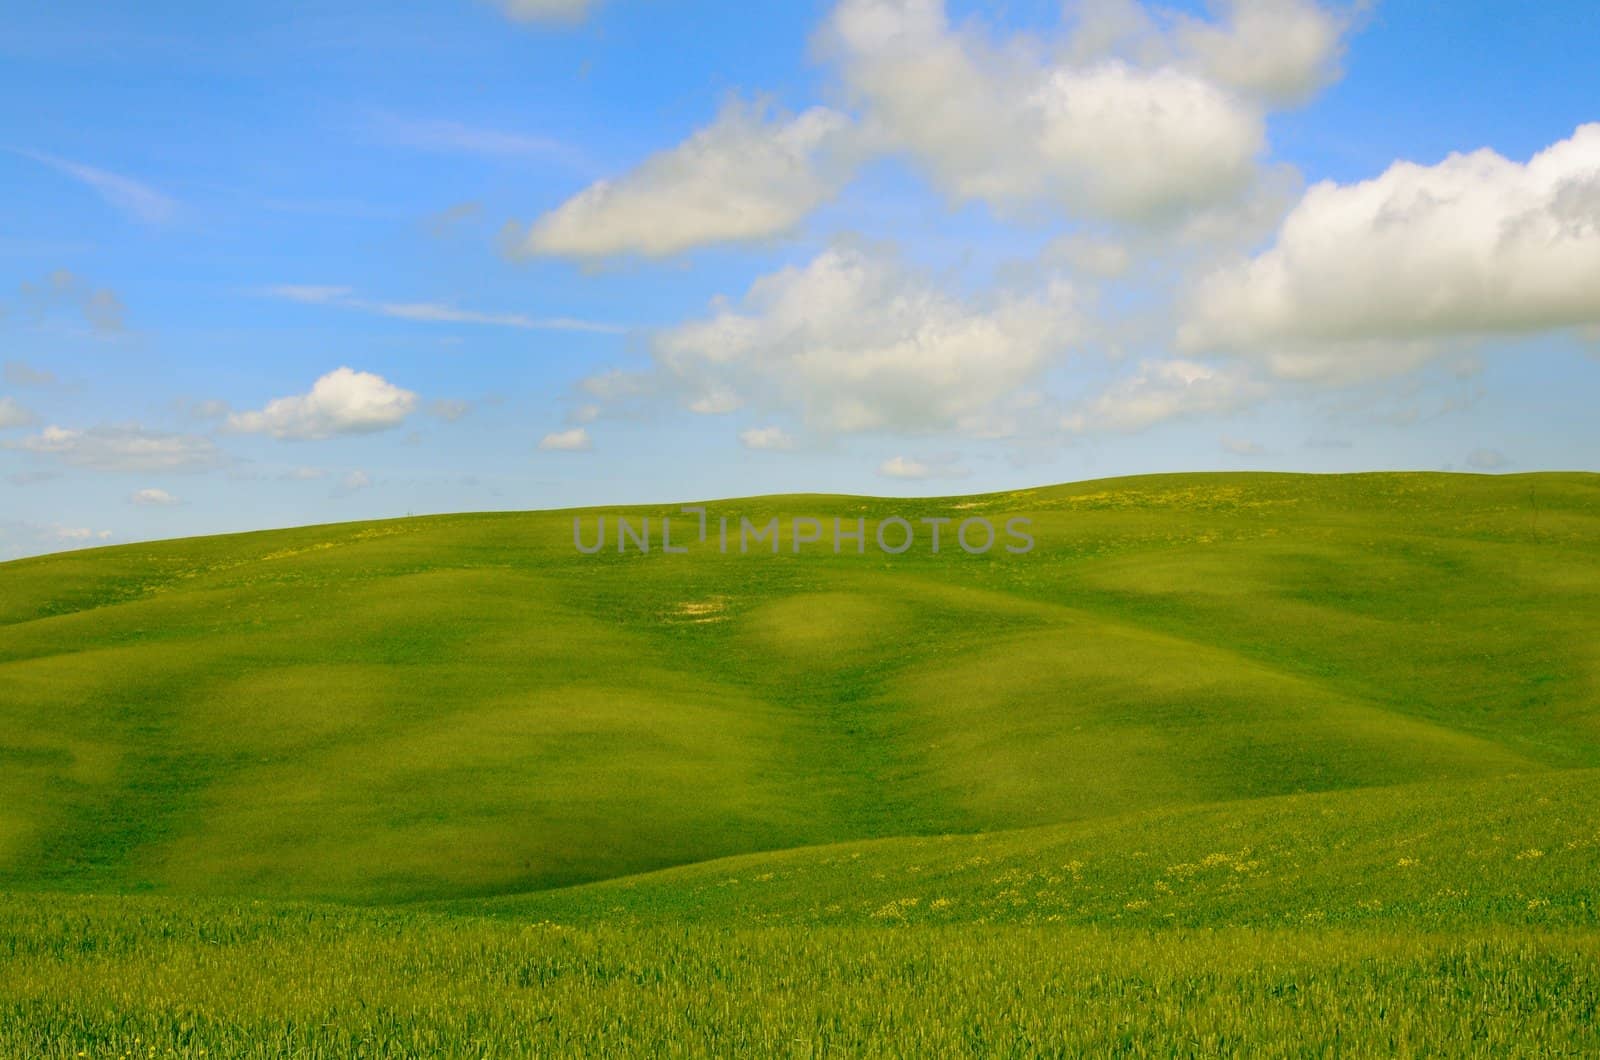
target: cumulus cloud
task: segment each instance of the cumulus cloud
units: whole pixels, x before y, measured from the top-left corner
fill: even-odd
[[[1284,105],[1303,102],[1337,77],[1346,19],[1307,0],[1222,0],[1222,21],[1213,24],[1191,18],[1180,18],[1176,35],[1181,52],[1211,80],[1267,102]]]
[[[285,440],[315,440],[341,435],[371,433],[399,426],[418,406],[418,395],[392,384],[377,375],[341,367],[317,380],[308,394],[274,399],[261,410],[231,414],[227,422],[230,429],[242,433],[263,433]]]
[[[1240,195],[1251,186],[1265,141],[1264,105],[1318,79],[1301,68],[1325,64],[1310,5],[1291,0],[1238,2],[1221,25],[1188,20],[1175,30],[1160,30],[1138,4],[1099,4],[1072,38],[1046,55],[1026,37],[996,42],[975,23],[952,27],[941,0],[842,0],[822,35],[852,98],[865,112],[863,135],[872,146],[907,154],[923,166],[946,193],[957,200],[979,199],[1009,210],[1039,203],[1124,221],[1159,222]],[[1243,69],[1234,56],[1250,52],[1253,65]],[[1274,52],[1276,62],[1254,55],[1262,47]]]
[[[0,430],[12,429],[29,426],[36,422],[36,418],[32,412],[22,406],[10,397],[0,397]]]
[[[164,489],[154,488],[147,488],[136,491],[128,499],[133,505],[152,507],[173,506],[180,503],[179,499]]]
[[[1054,241],[1046,247],[1042,257],[1046,263],[1064,265],[1076,272],[1100,279],[1114,279],[1126,273],[1133,264],[1133,254],[1127,246],[1109,239],[1075,236],[1065,236]]]
[[[548,433],[540,442],[538,448],[545,451],[560,451],[573,452],[588,451],[592,449],[592,441],[586,429],[579,427],[564,431]]]
[[[1176,358],[1142,362],[1133,375],[1123,378],[1064,418],[1063,427],[1074,433],[1107,432],[1132,433],[1175,419],[1231,412],[1263,397],[1266,388],[1236,368],[1226,368],[1190,360]]]
[[[621,178],[597,182],[538,220],[508,248],[516,255],[552,255],[591,259],[628,254],[660,257],[711,244],[760,240],[784,234],[839,190],[848,174],[845,139],[850,124],[844,114],[819,106],[794,117],[770,115],[762,105],[733,102],[709,125],[678,146],[651,157]]]
[[[1345,23],[1309,0],[1227,0],[1214,21],[1164,15],[1162,25],[1133,0],[1097,0],[1076,27],[1045,48],[1028,35],[997,39],[974,21],[953,26],[941,0],[840,0],[819,36],[862,120],[822,106],[793,117],[770,115],[762,105],[732,102],[712,124],[619,178],[597,182],[523,230],[512,228],[509,253],[595,259],[627,254],[660,257],[711,244],[767,239],[793,230],[807,214],[837,193],[860,161],[885,152],[912,158],[953,200],[981,200],[1010,213],[1041,205],[1122,221],[1163,222],[1238,199],[1256,184],[1268,109],[1302,101],[1335,76]]]
[[[570,22],[580,20],[597,4],[597,0],[492,0],[508,17],[520,22]]]
[[[911,480],[954,479],[967,477],[971,472],[960,463],[958,454],[940,454],[934,456],[919,458],[896,456],[885,461],[877,470],[882,477]]]
[[[757,280],[740,305],[719,304],[712,316],[660,332],[651,346],[657,369],[650,377],[624,377],[630,390],[651,385],[675,391],[694,412],[715,413],[748,406],[792,414],[823,433],[851,433],[878,430],[987,432],[998,407],[1025,387],[1076,338],[1078,317],[1071,289],[1059,284],[1030,295],[1001,295],[981,301],[956,298],[883,254],[836,246],[804,266],[788,268]]]
[[[1526,334],[1600,324],[1600,124],[1589,124],[1521,164],[1489,150],[1453,155],[1432,167],[1401,161],[1376,178],[1348,186],[1326,181],[1309,189],[1283,222],[1271,247],[1252,259],[1221,267],[1200,279],[1188,301],[1179,341],[1184,351],[1227,350],[1259,357],[1279,376],[1347,380],[1384,375],[1419,364],[1449,347],[1449,340],[1477,336]]]
[[[213,442],[204,436],[153,431],[136,426],[103,426],[80,430],[49,426],[38,434],[13,442],[4,443],[5,447],[55,457],[70,465],[94,470],[119,472],[192,471],[209,469],[222,463],[222,455]]]
[[[758,428],[750,428],[739,433],[739,441],[744,448],[755,450],[788,450],[794,448],[794,440],[782,428],[774,426]]]

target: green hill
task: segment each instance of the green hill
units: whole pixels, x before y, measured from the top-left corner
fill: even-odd
[[[1481,930],[1487,928],[1600,929],[1600,812],[1600,770],[1572,770],[1443,785],[1424,784],[1278,797],[1145,812],[1016,831],[875,840],[734,857],[580,886],[500,898],[441,903],[441,911],[580,925],[880,926],[1053,924],[1105,928],[1373,928],[1403,933]]]
[[[1600,1036],[1600,475],[1288,475],[1136,477],[985,496],[902,500],[797,495],[711,503],[708,541],[676,506],[620,512],[655,529],[650,554],[615,550],[616,510],[446,516],[133,545],[0,564],[0,1056],[1147,1055],[1595,1055]],[[964,518],[1031,518],[1032,552],[968,554],[950,537]],[[875,529],[898,515],[921,534],[903,555],[879,550]],[[740,553],[736,527],[777,516],[783,540]],[[833,553],[833,519],[866,521],[865,551]],[[588,543],[602,514],[614,535],[594,556],[574,548],[573,517]],[[792,550],[793,518],[820,520],[823,539]],[[683,554],[662,552],[659,519],[670,514]],[[934,555],[924,518],[952,518]],[[718,516],[731,516],[735,545],[719,550]]]
[[[1228,475],[1148,476],[983,496],[909,501],[817,496],[760,498],[712,504],[712,540],[682,555],[576,551],[572,516],[592,535],[597,513],[548,512],[434,517],[125,546],[0,564],[0,887],[373,900],[488,896],[597,880],[742,853],[872,839],[1027,828],[1226,801],[1426,782],[1440,784],[1600,765],[1600,475]],[[1030,516],[1035,550],[970,556],[950,543],[888,556],[870,542],[877,519]],[[867,554],[834,554],[830,543],[722,555],[714,540],[718,512],[759,523],[774,515],[869,520]],[[693,517],[676,515],[674,533],[692,539]],[[630,509],[633,521],[678,510]]]

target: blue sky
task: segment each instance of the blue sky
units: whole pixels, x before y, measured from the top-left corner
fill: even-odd
[[[676,500],[790,490],[906,494],[969,492],[1127,473],[1180,470],[1595,469],[1600,434],[1600,72],[1600,12],[1592,3],[1321,5],[1305,0],[1176,5],[865,1],[763,5],[617,0],[398,3],[0,5],[0,558],[99,543],[426,512]]]

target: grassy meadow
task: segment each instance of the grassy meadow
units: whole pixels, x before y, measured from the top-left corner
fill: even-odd
[[[711,515],[785,520],[781,549],[723,554],[674,506],[622,510],[657,522],[652,553],[575,550],[573,516],[591,541],[598,511],[452,515],[122,546],[0,564],[0,1056],[1039,1055],[1596,1055],[1600,1020],[1600,475],[1159,475],[955,498],[767,497],[709,503]],[[1030,516],[1033,552],[971,555],[952,545],[885,556],[871,542],[878,520]],[[867,553],[833,554],[832,518],[867,519]],[[791,550],[791,516],[825,519],[823,541]],[[659,550],[661,515],[688,554]]]

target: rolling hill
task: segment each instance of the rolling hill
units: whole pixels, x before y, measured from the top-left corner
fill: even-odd
[[[1003,494],[909,501],[820,496],[766,497],[710,505],[736,518],[805,517],[877,520],[1029,516],[1037,546],[1026,555],[945,548],[834,553],[830,543],[722,554],[712,534],[683,553],[574,549],[573,515],[590,535],[599,513],[546,512],[433,517],[132,545],[0,565],[0,886],[378,901],[480,897],[588,882],[739,854],[873,839],[1024,829],[1249,799],[1422,783],[1438,785],[1600,767],[1600,476],[1383,474],[1328,477],[1218,474],[1101,481]],[[633,521],[675,514],[678,534],[694,522],[675,507],[626,510]]]
[[[1600,1037],[1600,475],[1208,475],[1128,478],[982,496],[897,500],[833,496],[762,497],[709,504],[706,541],[679,507],[427,517],[114,547],[0,564],[0,1054],[36,1056],[973,1055],[1594,1055]],[[973,518],[1031,520],[1032,550],[967,552],[951,534]],[[615,548],[618,517],[655,528],[650,552]],[[795,531],[865,520],[862,549]],[[782,538],[741,551],[736,528],[778,517]],[[878,528],[918,538],[899,555],[877,547]],[[605,517],[614,537],[594,555],[581,552]],[[926,519],[950,519],[936,554]],[[663,516],[686,552],[662,550]]]

